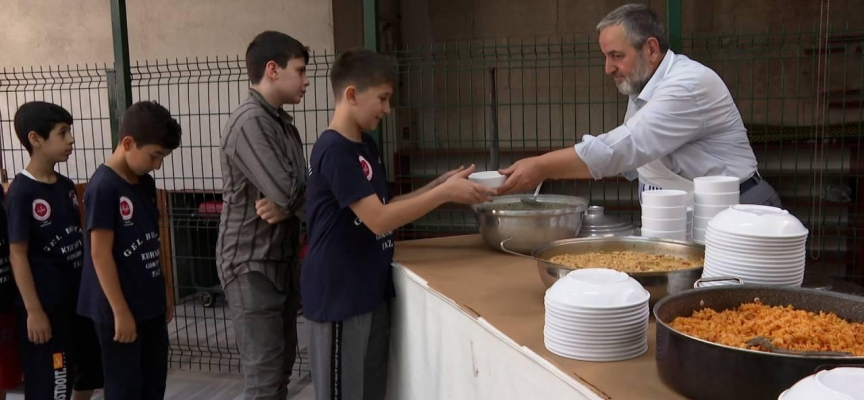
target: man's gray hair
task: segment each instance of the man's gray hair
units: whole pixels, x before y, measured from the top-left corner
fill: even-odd
[[[665,34],[663,26],[658,20],[657,16],[648,6],[640,4],[628,4],[622,6],[607,14],[603,20],[599,22],[596,28],[598,32],[602,31],[604,28],[615,25],[621,25],[625,32],[628,42],[638,50],[640,50],[650,37],[654,37],[659,43],[661,53],[665,53],[669,47],[668,39]]]

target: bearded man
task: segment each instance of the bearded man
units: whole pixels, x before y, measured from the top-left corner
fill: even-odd
[[[520,160],[500,173],[509,176],[498,194],[504,194],[532,189],[546,179],[598,179],[620,175],[630,180],[639,178],[640,200],[642,191],[663,189],[687,191],[691,207],[693,202],[693,178],[705,176],[731,176],[740,180],[740,203],[782,206],[777,192],[758,174],[756,158],[750,145],[740,113],[722,79],[711,69],[669,49],[668,41],[655,13],[645,5],[629,4],[612,11],[597,26],[600,47],[605,57],[605,73],[613,78],[620,93],[630,97],[622,126],[596,136],[588,134],[575,146]]]

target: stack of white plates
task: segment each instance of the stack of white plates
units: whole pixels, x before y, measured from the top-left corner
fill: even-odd
[[[705,244],[705,239],[708,223],[717,214],[733,205],[738,204],[740,200],[740,191],[739,193],[740,182],[738,178],[725,176],[709,176],[705,177],[699,177],[694,179],[694,211],[695,215],[694,224],[693,239],[696,243]]]
[[[798,219],[787,211],[778,208],[758,205],[735,205],[718,214],[709,222],[706,237],[706,247],[703,277],[734,277],[742,279],[746,284],[758,284],[792,286],[800,286],[803,281],[806,257],[806,243],[808,231]]]
[[[687,192],[675,190],[654,190],[642,192],[642,219],[641,236],[684,241],[687,239]]]
[[[649,294],[637,281],[626,274],[615,270],[599,268],[587,268],[573,271],[557,281],[546,293],[545,302],[546,308],[544,334],[545,347],[551,352],[560,356],[578,360],[599,362],[624,360],[634,358],[646,352],[648,348]]]

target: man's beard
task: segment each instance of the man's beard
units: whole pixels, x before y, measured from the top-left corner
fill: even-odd
[[[637,95],[642,91],[652,76],[652,72],[649,64],[643,53],[640,51],[637,57],[637,61],[634,69],[630,74],[625,76],[623,81],[619,83],[616,82],[619,92],[624,95]]]

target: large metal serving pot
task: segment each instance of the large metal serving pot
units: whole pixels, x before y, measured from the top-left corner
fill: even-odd
[[[549,262],[550,258],[563,254],[581,254],[604,251],[631,251],[652,254],[661,254],[673,256],[695,261],[700,261],[704,259],[704,247],[686,242],[633,236],[626,237],[600,237],[559,240],[534,249],[531,255],[538,261],[538,268],[542,281],[547,287],[551,287],[558,279],[567,275],[573,268]],[[694,283],[701,277],[703,267],[701,261],[693,268],[682,270],[665,272],[631,273],[632,277],[641,283],[643,287],[651,293],[650,301],[652,305],[665,296],[693,288]],[[509,242],[502,245],[509,249]]]
[[[691,399],[725,399],[748,400],[777,399],[781,392],[820,369],[837,366],[855,366],[864,367],[864,357],[827,357],[823,355],[788,355],[741,349],[713,343],[688,336],[672,329],[669,325],[678,316],[690,317],[694,311],[709,308],[720,311],[737,307],[743,303],[750,303],[758,300],[767,305],[792,306],[799,310],[833,312],[840,317],[853,322],[864,322],[864,298],[855,296],[818,290],[789,287],[748,285],[729,285],[691,290],[664,298],[654,306],[653,313],[656,319],[656,364],[662,381],[677,392]]]
[[[499,250],[501,241],[512,238],[508,243],[508,249],[523,254],[529,254],[535,248],[556,240],[576,237],[581,226],[584,214],[588,204],[587,200],[573,196],[542,194],[535,199],[544,206],[540,207],[523,204],[522,199],[534,197],[530,195],[509,195],[497,197],[491,202],[477,204],[472,206],[478,221],[480,233],[486,243],[494,249]]]

